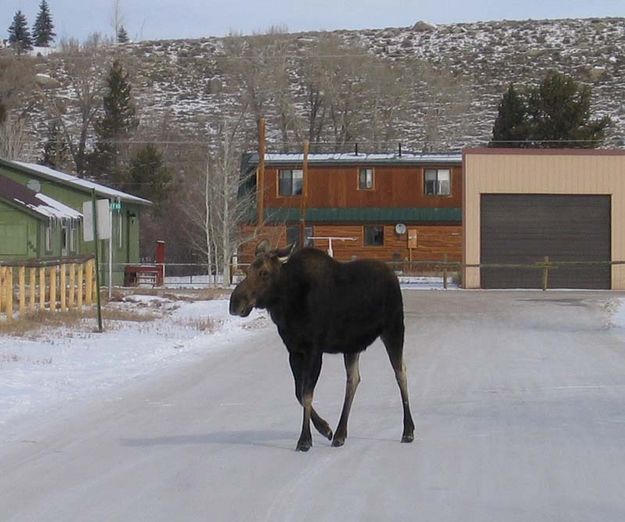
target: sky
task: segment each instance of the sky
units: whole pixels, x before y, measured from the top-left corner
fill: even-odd
[[[410,26],[420,20],[441,24],[479,21],[603,17],[625,17],[625,0],[440,0],[434,1],[410,0],[152,0],[47,0],[56,29],[57,37],[77,38],[82,41],[90,34],[96,32],[112,35],[113,4],[118,1],[128,35],[134,40],[193,38],[225,35],[231,32],[248,34],[265,31],[272,26],[280,26],[291,32],[343,29],[357,29]],[[0,0],[0,38],[7,38],[8,29],[17,10],[21,10],[26,16],[31,27],[36,17],[40,0]]]

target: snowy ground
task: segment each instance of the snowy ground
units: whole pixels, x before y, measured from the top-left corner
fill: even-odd
[[[127,296],[123,302],[112,302],[108,308],[153,315],[159,319],[144,322],[106,321],[104,334],[92,333],[96,326],[94,320],[86,321],[77,329],[42,330],[23,337],[0,337],[0,427],[14,417],[64,401],[85,398],[96,393],[105,393],[111,387],[162,368],[188,361],[212,351],[225,349],[232,343],[249,336],[251,331],[268,323],[267,314],[255,310],[250,317],[243,319],[229,316],[227,300],[189,302],[145,295]],[[402,280],[402,288],[429,289],[442,288],[442,279],[410,277]],[[183,281],[167,281],[170,288],[182,286]],[[199,280],[200,288],[206,288],[208,281]]]
[[[307,454],[293,452],[302,417],[295,400],[286,355],[274,328],[262,314],[242,321],[226,317],[226,301],[187,303],[142,299],[142,309],[168,309],[161,321],[120,326],[104,334],[58,332],[37,340],[0,338],[0,352],[17,355],[0,364],[0,401],[4,423],[0,425],[0,521],[73,520],[376,521],[380,520],[625,521],[625,328],[623,295],[610,292],[556,292],[406,291],[406,360],[417,438],[412,445],[400,444],[401,412],[397,388],[383,348],[377,342],[361,359],[362,382],[355,398],[346,446],[337,450],[315,433],[313,449]],[[327,356],[315,397],[316,409],[334,425],[338,417],[344,386],[342,359]],[[221,325],[212,333],[197,324],[208,316]],[[6,414],[14,399],[23,405]]]
[[[156,319],[143,322],[133,321],[105,321],[104,333],[94,333],[97,324],[93,319],[85,321],[76,329],[61,328],[33,332],[23,337],[0,337],[0,428],[16,416],[37,412],[65,401],[83,400],[97,394],[105,394],[113,387],[143,375],[147,375],[161,368],[184,363],[211,352],[226,349],[231,343],[250,335],[251,330],[266,324],[266,315],[255,311],[246,319],[229,316],[227,300],[190,302],[145,295],[127,296],[122,302],[111,302],[107,308],[148,315]]]

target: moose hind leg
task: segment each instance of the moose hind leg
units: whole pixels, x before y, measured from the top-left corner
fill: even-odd
[[[289,360],[294,378],[296,398],[301,405],[304,406],[302,395],[303,382],[302,373],[304,366],[304,362],[303,358],[300,354],[292,353],[289,356]],[[311,419],[316,429],[325,437],[329,440],[332,440],[333,433],[329,423],[319,416],[315,409],[311,406]],[[321,369],[321,364],[313,368],[317,371],[312,375],[313,379],[313,389],[316,385]]]
[[[345,353],[344,359],[347,377],[346,382],[345,398],[339,422],[331,445],[338,448],[344,444],[347,434],[347,424],[349,415],[355,392],[360,382],[360,377],[358,361],[360,353]]]
[[[408,395],[406,369],[403,359],[403,345],[404,335],[403,326],[392,332],[385,332],[381,337],[387,351],[391,364],[393,368],[400,391],[403,409],[403,432],[401,442],[408,443],[414,441],[414,423],[411,414]]]

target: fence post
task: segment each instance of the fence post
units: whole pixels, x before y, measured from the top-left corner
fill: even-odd
[[[39,271],[39,292],[40,308],[39,306],[40,311],[45,311],[46,293],[46,269],[42,266]]]
[[[30,288],[29,301],[29,310],[31,313],[35,311],[36,291],[36,268],[31,267],[29,271],[30,272],[29,277]]]
[[[60,267],[60,308],[62,313],[68,310],[66,305],[67,301],[66,296],[67,289],[66,280],[66,276],[67,268],[65,264],[61,264]]]
[[[24,315],[25,309],[25,300],[26,296],[25,294],[26,290],[25,279],[25,266],[20,266],[18,270],[19,290],[19,311],[20,317]]]
[[[77,283],[77,305],[80,309],[83,304],[83,283],[84,267],[84,263],[80,263],[78,266]]]
[[[93,269],[93,265],[92,260],[88,260],[85,265],[85,277],[86,281],[85,282],[86,286],[85,290],[85,301],[87,305],[92,305],[93,283],[93,276],[94,278]]]
[[[0,312],[1,314],[3,309],[4,293],[4,277],[5,267],[0,266]]]
[[[70,309],[74,308],[75,302],[75,280],[76,264],[72,262],[69,266],[69,295],[68,306]]]
[[[93,259],[93,263],[94,269],[92,275],[93,279],[92,286],[92,302],[99,303],[98,297],[99,291],[100,293],[100,288],[98,284],[100,279],[98,276],[98,266]]]
[[[50,266],[50,272],[49,276],[50,280],[49,303],[50,311],[54,312],[56,311],[57,297],[57,272],[58,266]]]
[[[13,267],[7,267],[5,272],[6,286],[6,310],[7,320],[13,320]]]
[[[448,255],[446,254],[444,254],[444,259],[443,278],[443,285],[444,289],[447,289],[448,288],[447,277],[447,269]]]
[[[542,290],[546,292],[548,285],[548,275],[549,267],[548,269],[549,261],[549,256],[545,256],[544,259],[543,275],[542,286]]]

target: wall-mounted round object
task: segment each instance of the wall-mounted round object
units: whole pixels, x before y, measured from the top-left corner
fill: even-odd
[[[402,223],[398,223],[395,227],[395,231],[398,235],[402,235],[406,233],[407,230],[406,225]]]

